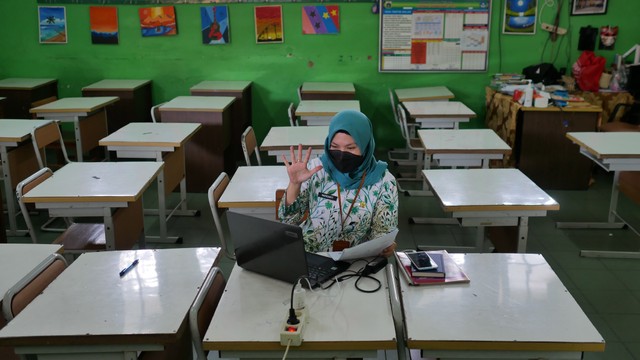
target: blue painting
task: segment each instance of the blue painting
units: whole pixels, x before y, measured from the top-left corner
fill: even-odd
[[[67,43],[66,12],[64,7],[54,7],[38,6],[39,28],[39,39],[40,43],[49,44],[62,44]]]
[[[201,7],[201,22],[202,26],[201,31],[203,44],[229,44],[229,27],[228,6],[216,6],[214,7]]]

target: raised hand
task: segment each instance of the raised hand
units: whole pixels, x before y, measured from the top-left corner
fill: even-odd
[[[310,146],[303,158],[302,146],[300,143],[296,153],[293,146],[290,147],[291,161],[288,161],[285,155],[282,156],[291,184],[298,186],[309,179],[314,174],[320,170],[323,166],[319,165],[312,169],[307,169],[307,164],[310,158],[312,150]]]

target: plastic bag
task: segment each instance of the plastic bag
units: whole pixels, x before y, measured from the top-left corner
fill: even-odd
[[[584,91],[588,91],[597,92],[599,89],[599,80],[604,70],[606,63],[605,58],[597,56],[591,51],[584,51],[573,65],[572,69],[574,77],[580,89]]]

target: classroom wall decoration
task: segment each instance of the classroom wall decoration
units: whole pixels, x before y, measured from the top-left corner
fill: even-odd
[[[303,34],[338,34],[340,29],[339,16],[339,7],[336,5],[328,5],[326,6],[303,6],[302,11],[302,22]]]
[[[488,64],[489,36],[491,0],[441,0],[417,2],[410,0],[383,0],[380,13],[379,72],[457,72],[486,71]]]
[[[278,5],[276,6],[258,6],[254,7],[256,41],[258,44],[271,43],[283,43],[284,41],[282,7]]]
[[[66,11],[65,7],[56,7],[38,6],[39,32],[39,42],[45,44],[63,44],[67,43]]]
[[[537,0],[506,0],[504,9],[503,30],[503,34],[527,34],[532,35],[536,33],[537,5]]]
[[[229,27],[228,6],[215,6],[213,7],[201,7],[202,39],[203,44],[229,44]]]
[[[177,24],[174,6],[165,6],[161,7],[155,7],[139,8],[139,16],[141,28],[142,37],[159,36],[169,36],[177,34]]]
[[[89,8],[90,16],[90,20],[91,38],[92,44],[118,44],[118,25],[117,8],[115,7],[99,6],[92,6]]]

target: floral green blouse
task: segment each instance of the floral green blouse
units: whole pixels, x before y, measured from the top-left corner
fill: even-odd
[[[388,233],[397,228],[398,222],[398,200],[396,180],[388,170],[377,183],[362,188],[359,193],[357,199],[354,198],[358,189],[348,190],[340,188],[340,202],[338,198],[338,185],[323,168],[301,186],[301,192],[294,202],[288,207],[285,203],[286,193],[280,203],[278,213],[281,221],[292,224],[299,224],[303,229],[305,248],[308,252],[331,251],[333,242],[337,240],[346,240],[353,246]],[[308,164],[309,169],[321,164],[319,158],[313,158]],[[354,200],[356,201],[349,215],[346,214]],[[308,209],[309,215],[303,223],[302,219]],[[344,220],[344,229],[341,225],[342,221],[340,211]]]

